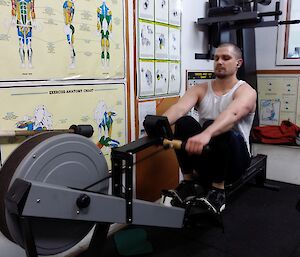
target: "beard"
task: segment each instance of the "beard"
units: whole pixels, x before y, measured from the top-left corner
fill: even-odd
[[[220,79],[224,79],[224,78],[228,77],[228,76],[227,72],[223,69],[215,69],[214,73],[216,78]]]
[[[220,67],[218,67],[214,69],[214,73],[216,78],[221,79],[225,79],[233,75],[234,75],[235,72],[229,69],[230,70]]]
[[[228,75],[224,73],[215,73],[215,77],[219,79],[226,79],[224,78],[228,77]]]

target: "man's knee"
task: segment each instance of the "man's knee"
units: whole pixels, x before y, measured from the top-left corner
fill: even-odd
[[[175,138],[182,139],[186,139],[201,132],[201,127],[200,125],[193,117],[189,116],[183,116],[176,121],[175,126],[175,130],[174,134]]]

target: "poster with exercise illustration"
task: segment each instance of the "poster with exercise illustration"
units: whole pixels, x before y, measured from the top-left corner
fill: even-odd
[[[138,28],[137,32],[138,38],[137,44],[138,64],[138,95],[140,99],[177,95],[179,94],[181,87],[181,12],[182,0],[174,0],[170,1],[164,0],[138,0]]]
[[[139,5],[138,3],[139,9],[139,17],[142,18],[149,20],[154,20],[154,9],[155,1],[153,0],[139,0]]]
[[[126,127],[126,111],[123,106],[126,106],[126,91],[125,84],[104,84],[100,85],[85,85],[63,86],[24,87],[0,88],[1,99],[0,106],[0,130],[34,130],[57,129],[67,129],[73,124],[77,125],[84,124],[92,125],[94,129],[94,134],[91,139],[102,151],[106,157],[109,165],[110,150],[114,147],[120,146],[125,144],[127,140]],[[1,144],[2,161],[6,158],[10,152],[18,146],[15,144]]]
[[[124,4],[123,0],[1,0],[0,4],[0,64],[1,70],[0,81],[33,80],[66,79],[119,79],[125,77]]]
[[[155,38],[154,31],[154,24],[150,22],[140,22],[139,31],[139,36],[140,34],[139,40],[140,40],[139,44],[140,48],[140,58],[154,59],[154,42]]]

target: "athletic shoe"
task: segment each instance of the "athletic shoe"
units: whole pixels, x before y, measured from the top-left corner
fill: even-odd
[[[199,195],[202,190],[202,187],[199,185],[194,182],[196,181],[190,180],[192,181],[184,180],[173,190],[169,190],[169,191],[172,195],[172,198],[171,205],[181,207],[186,207],[186,204],[192,199]]]
[[[208,209],[213,211],[214,213],[219,214],[225,209],[225,200],[226,202],[225,194],[225,190],[218,189],[214,188],[212,188],[207,194],[205,197],[199,198],[199,201],[202,201],[208,208]]]

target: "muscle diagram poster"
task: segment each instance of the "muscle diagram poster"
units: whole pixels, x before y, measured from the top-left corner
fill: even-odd
[[[138,40],[138,89],[139,97],[143,99],[160,96],[179,95],[181,84],[181,0],[138,0],[138,26],[137,30]]]
[[[106,157],[109,165],[110,161],[109,158],[111,148],[126,144],[127,137],[126,128],[127,128],[126,103],[126,89],[125,84],[103,84],[101,85],[84,85],[62,86],[22,87],[4,88],[0,88],[1,99],[0,104],[0,130],[7,130],[11,131],[18,130],[33,130],[35,131],[49,129],[67,129],[73,124],[78,125],[85,124],[93,126],[94,133],[91,139],[101,150]],[[1,148],[2,162],[17,146],[17,144],[6,144],[2,142]]]
[[[1,70],[0,81],[77,79],[119,79],[125,77],[124,5],[124,0],[0,0],[0,64]]]

